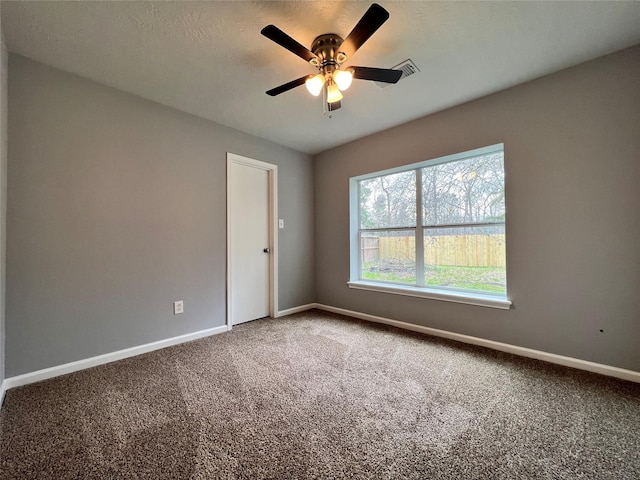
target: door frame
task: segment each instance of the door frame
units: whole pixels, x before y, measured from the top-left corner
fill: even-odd
[[[230,230],[231,213],[230,208],[230,164],[237,164],[266,171],[268,175],[268,202],[269,230],[268,234],[270,251],[269,258],[269,313],[272,318],[277,317],[278,307],[278,226],[277,201],[277,165],[272,164],[253,159],[229,152],[227,152],[227,171],[226,175],[227,201],[226,241],[227,245],[226,280],[226,323],[228,331],[232,329],[231,280],[232,276]]]

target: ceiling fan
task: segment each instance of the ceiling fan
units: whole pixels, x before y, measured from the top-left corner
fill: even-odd
[[[389,18],[389,14],[382,6],[373,3],[345,39],[334,33],[323,34],[316,37],[313,42],[310,50],[305,47],[274,25],[268,25],[260,31],[263,35],[285,48],[317,68],[319,73],[304,76],[274,88],[265,93],[271,96],[275,96],[304,84],[312,95],[317,96],[323,93],[323,105],[326,103],[329,112],[340,108],[343,96],[341,92],[349,88],[353,79],[367,80],[388,83],[397,83],[403,72],[398,70],[356,66],[342,68],[342,64],[351,58],[354,54],[380,27]]]

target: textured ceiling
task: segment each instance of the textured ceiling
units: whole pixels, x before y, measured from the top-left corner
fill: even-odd
[[[272,22],[307,47],[319,33],[335,33],[346,36],[369,6],[370,2],[244,2],[111,2],[1,1],[2,31],[10,51],[307,153],[315,153],[440,110],[576,64],[640,42],[640,2],[398,2],[381,0],[391,17],[353,57],[353,64],[388,68],[410,57],[422,71],[383,91],[367,81],[356,81],[345,94],[342,107],[331,119],[322,116],[322,103],[301,87],[274,98],[264,95],[266,90],[314,71],[307,63],[259,34],[261,29]]]

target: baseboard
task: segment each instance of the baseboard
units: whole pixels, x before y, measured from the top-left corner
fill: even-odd
[[[228,332],[227,325],[221,326],[150,343],[117,351],[69,363],[7,378],[3,381],[1,393],[4,397],[4,392],[9,389],[41,381],[77,371],[112,362],[160,349],[221,333]]]
[[[317,308],[317,304],[313,303],[304,305],[292,308],[283,310],[277,312],[277,317],[280,317],[290,315],[301,312],[313,309],[313,308]]]
[[[6,389],[7,389],[5,380],[0,383],[0,409],[2,406],[5,394]]]
[[[634,382],[640,383],[640,372],[620,368],[508,344],[433,328],[413,324],[322,304],[313,303],[277,312],[279,317],[297,313],[315,308],[368,321],[389,325],[408,330],[489,348],[504,352],[605,375]],[[12,388],[29,384],[130,357],[228,331],[227,325],[217,327],[130,348],[24,374],[7,378],[0,384],[0,406],[1,408],[6,391]]]
[[[480,338],[408,323],[387,318],[362,313],[321,304],[315,304],[314,308],[373,322],[389,325],[404,329],[484,347],[525,357],[596,373],[629,381],[640,383],[640,372],[620,368],[560,355]]]

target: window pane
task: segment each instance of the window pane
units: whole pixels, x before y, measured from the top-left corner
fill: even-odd
[[[455,289],[473,290],[494,293],[506,293],[505,232],[504,223],[493,226],[473,227],[439,228],[424,228],[425,285],[429,287],[447,287]]]
[[[423,226],[469,223],[505,222],[503,152],[496,152],[465,159],[422,168],[423,212]]]
[[[415,241],[415,230],[404,230],[400,231],[369,231],[361,233],[360,242],[361,268],[360,279],[367,280],[412,284],[416,284]]]
[[[387,175],[371,179],[359,181],[360,223],[360,228],[368,229],[376,228],[411,227],[416,225],[416,185],[415,170]]]

